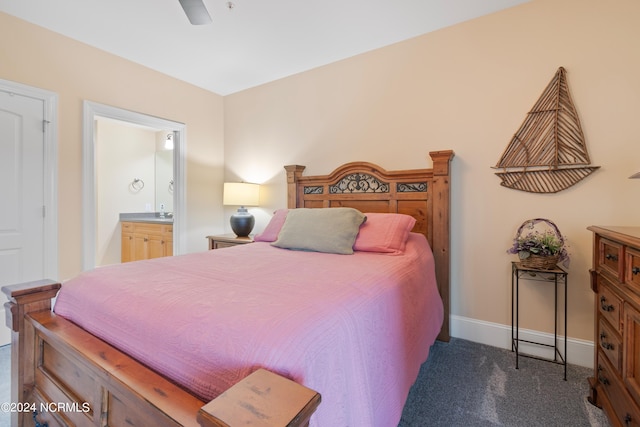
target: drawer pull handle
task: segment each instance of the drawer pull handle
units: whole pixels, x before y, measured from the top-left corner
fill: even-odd
[[[606,350],[612,350],[614,349],[614,345],[605,341],[606,337],[607,337],[605,333],[603,331],[600,335],[601,346]]]
[[[603,311],[610,312],[614,310],[614,306],[605,304],[606,300],[606,299],[603,295],[600,300],[601,306],[601,308]]]
[[[611,385],[608,379],[601,374],[601,370],[602,372],[604,370],[601,365],[598,365],[598,373],[597,377],[599,382],[605,386]]]
[[[632,420],[633,420],[630,414],[627,413],[624,418],[625,425],[631,425]]]
[[[606,254],[605,257],[608,260],[616,261],[618,260],[618,256],[614,254]]]
[[[598,375],[598,381],[602,384],[606,386],[610,385],[610,384],[609,380],[605,377],[600,375],[599,377]]]
[[[636,275],[640,273],[640,267],[634,266],[632,269],[632,274]]]

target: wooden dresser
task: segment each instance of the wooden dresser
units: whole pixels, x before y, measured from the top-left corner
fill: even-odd
[[[640,227],[591,226],[587,228],[594,233],[593,250],[593,268],[591,272],[591,288],[596,293],[595,304],[595,352],[594,377],[589,379],[591,387],[590,401],[605,410],[613,426],[640,426]]]

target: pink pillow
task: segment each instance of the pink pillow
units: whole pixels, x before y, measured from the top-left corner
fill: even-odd
[[[403,214],[383,213],[366,213],[367,220],[360,228],[353,247],[355,251],[375,252],[397,254],[404,252],[406,241],[410,232],[414,227],[416,219],[408,215]],[[276,241],[287,216],[289,209],[279,209],[274,212],[274,215],[263,231],[254,237],[254,241],[268,242],[272,242]]]
[[[355,251],[378,252],[396,254],[404,252],[406,241],[410,232],[415,225],[416,219],[411,216],[403,214],[381,213],[366,213],[367,219],[365,223],[361,226],[353,248]]]
[[[286,219],[288,209],[279,209],[274,212],[274,215],[263,231],[263,232],[258,234],[254,236],[254,241],[267,242],[272,242],[276,241],[280,231]]]

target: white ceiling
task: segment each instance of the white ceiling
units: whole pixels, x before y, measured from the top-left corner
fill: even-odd
[[[523,3],[528,0],[233,0],[234,8],[228,9],[226,0],[204,0],[214,23],[206,26],[194,26],[190,24],[177,0],[0,0],[0,11],[12,15],[221,95],[225,95],[310,69]]]

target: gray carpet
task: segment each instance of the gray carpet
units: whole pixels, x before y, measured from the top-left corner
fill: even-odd
[[[609,427],[608,423],[602,411],[587,402],[588,387],[586,379],[592,371],[586,368],[569,365],[566,382],[562,378],[562,366],[527,358],[520,358],[519,369],[515,370],[515,355],[510,351],[453,338],[450,343],[436,342],[431,351],[428,361],[423,365],[417,381],[410,393],[399,427],[421,427],[492,426],[527,427],[576,426]],[[10,402],[10,346],[0,347],[0,402]],[[0,411],[0,427],[10,427],[9,414]]]
[[[583,426],[604,427],[609,425],[604,413],[586,400],[588,393],[587,378],[594,372],[590,369],[571,365],[567,367],[567,381],[563,381],[563,366],[534,359],[519,357],[519,370],[515,370],[515,352],[459,339],[452,339],[450,343],[435,342],[427,362],[423,365],[416,383],[411,389],[399,427],[449,426],[502,426],[517,427]]]

